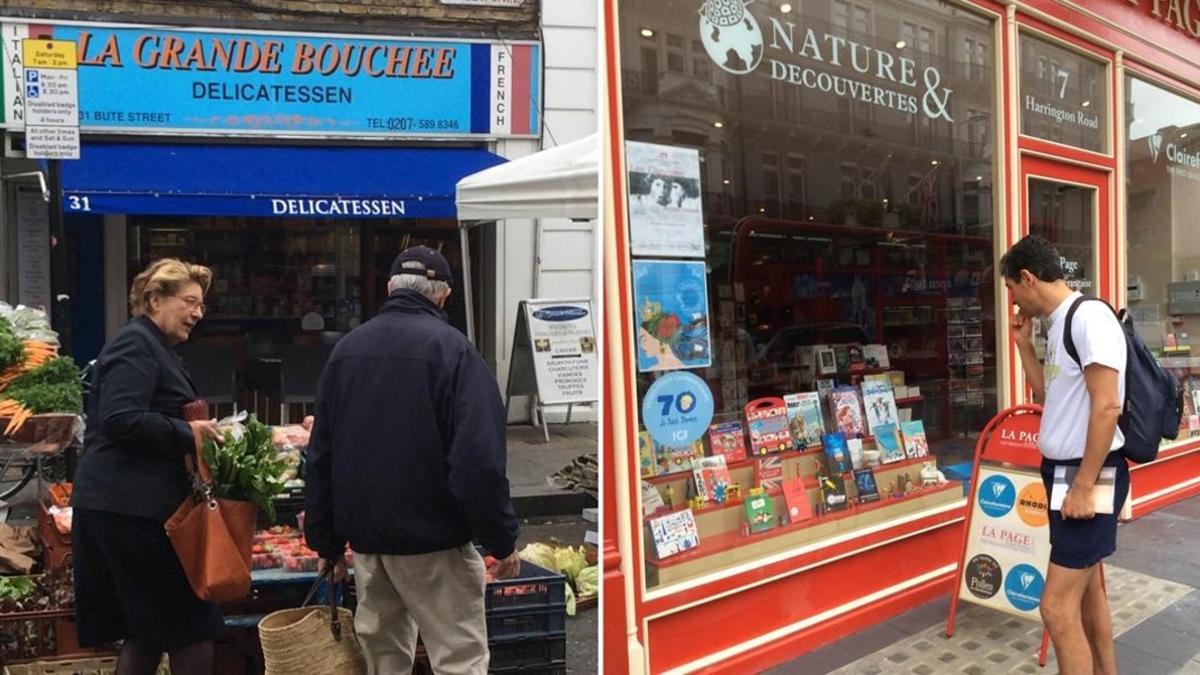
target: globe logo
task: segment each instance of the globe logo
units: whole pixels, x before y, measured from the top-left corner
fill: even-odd
[[[744,9],[754,0],[705,0],[699,11],[701,41],[711,59],[722,69],[732,74],[743,75],[754,71],[762,60],[764,40],[760,26],[752,15]]]

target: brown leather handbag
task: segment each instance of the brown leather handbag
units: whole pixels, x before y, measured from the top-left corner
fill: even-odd
[[[251,551],[257,510],[253,502],[215,498],[212,476],[198,447],[196,454],[184,457],[192,482],[192,492],[181,504],[165,525],[166,532],[177,554],[192,589],[200,599],[219,603],[242,599],[249,594],[251,582]]]

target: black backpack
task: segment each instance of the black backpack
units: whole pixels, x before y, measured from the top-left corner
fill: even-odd
[[[1176,379],[1164,370],[1137,333],[1132,318],[1125,309],[1118,312],[1105,302],[1117,317],[1125,336],[1127,347],[1127,364],[1125,374],[1125,398],[1118,425],[1124,436],[1125,444],[1122,452],[1126,458],[1136,463],[1145,463],[1156,459],[1161,439],[1175,440],[1178,436],[1183,410],[1182,391]],[[1063,336],[1064,347],[1071,359],[1082,368],[1071,330],[1073,315],[1081,303],[1087,300],[1101,300],[1097,298],[1079,297],[1071,304],[1066,317]]]

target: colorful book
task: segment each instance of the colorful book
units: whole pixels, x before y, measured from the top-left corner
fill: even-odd
[[[885,424],[898,424],[899,420],[893,389],[890,382],[866,382],[862,383],[863,402],[866,414],[867,428],[872,430],[876,427]]]
[[[727,500],[728,487],[733,483],[724,455],[709,456],[693,460],[693,471],[695,479],[697,494],[708,502],[723,503]]]
[[[832,409],[831,404],[831,395],[836,385],[835,379],[817,379],[816,386],[821,407],[823,422],[824,420],[828,426],[828,422],[831,418],[830,413]]]
[[[638,435],[638,440],[640,467],[640,473],[643,478],[652,477],[657,475],[657,467],[653,441],[648,431],[640,431]]]
[[[649,523],[657,554],[660,560],[699,546],[699,537],[693,513],[689,508],[651,519]]]
[[[863,451],[863,439],[846,439],[852,467],[856,469],[865,466],[865,461]]]
[[[727,463],[745,460],[747,456],[743,426],[740,421],[734,421],[710,425],[709,438],[712,455],[716,456],[720,455],[724,457]]]
[[[847,505],[847,499],[844,480],[842,476],[838,474],[831,475],[822,475],[818,477],[820,484],[822,498],[822,502],[827,510],[834,511],[844,509]]]
[[[656,475],[663,475],[684,472],[692,472],[693,460],[704,457],[704,450],[702,441],[699,439],[688,446],[674,447],[655,445]]]
[[[778,492],[781,488],[784,469],[782,458],[778,456],[769,456],[757,460],[755,467],[755,475],[756,485],[770,492]]]
[[[864,422],[861,402],[858,389],[848,386],[835,388],[830,394],[831,402],[831,411],[834,423],[832,429],[844,434],[847,438],[864,436],[866,428]]]
[[[775,524],[772,498],[765,494],[753,494],[746,497],[744,504],[750,532],[755,533],[771,530]]]
[[[868,367],[879,368],[890,368],[890,362],[886,345],[878,344],[869,344],[864,346],[863,351],[864,357],[867,363]]]
[[[906,455],[910,459],[914,458],[927,457],[929,454],[928,442],[922,420],[913,420],[902,422],[900,426]]]
[[[810,519],[812,515],[812,507],[802,478],[794,478],[783,481],[782,487],[789,523],[795,523]]]
[[[815,392],[805,392],[797,394],[791,394],[784,397],[787,408],[791,436],[796,449],[802,451],[821,442],[821,438],[824,433],[824,427],[819,394]]]
[[[644,483],[642,486],[642,494],[643,512],[645,516],[650,516],[666,506],[661,494],[653,483]]]
[[[905,375],[904,371],[898,370],[892,370],[887,373],[888,378],[892,385],[894,390],[898,388],[906,386]]]
[[[789,428],[786,403],[782,398],[770,397],[757,399],[748,403],[744,408],[749,432],[751,453],[760,455],[792,449],[793,445]]]
[[[864,468],[854,470],[854,477],[858,495],[860,502],[871,502],[880,500],[880,495],[872,468]]]
[[[852,471],[852,464],[848,446],[845,436],[839,432],[834,432],[823,435],[824,450],[827,458],[827,463],[830,473],[843,474]]]
[[[885,464],[902,461],[907,457],[905,451],[901,444],[900,436],[897,424],[881,424],[873,429],[876,445],[881,453],[881,462]]]

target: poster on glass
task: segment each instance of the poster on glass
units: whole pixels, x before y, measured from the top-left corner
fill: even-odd
[[[629,141],[626,145],[626,160],[628,171],[631,249],[634,256],[686,257],[701,258],[705,256],[699,154],[698,150]]]
[[[664,371],[688,368],[706,368],[712,364],[709,334],[708,302],[705,264],[701,262],[653,260],[633,261],[634,290],[639,372]]]

